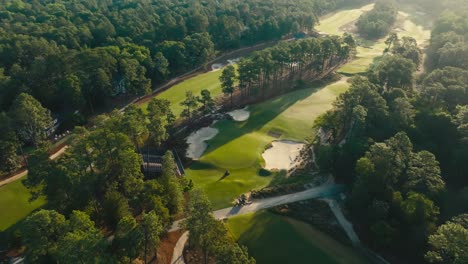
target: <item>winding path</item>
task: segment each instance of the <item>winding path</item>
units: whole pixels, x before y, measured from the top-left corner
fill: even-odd
[[[252,204],[239,207],[231,207],[218,210],[213,212],[214,217],[219,220],[228,218],[253,212],[285,204],[316,198],[332,197],[344,191],[344,185],[340,185],[328,183],[318,187],[295,193],[274,197],[256,200]],[[185,232],[178,241],[174,249],[171,264],[184,264],[183,253],[184,246],[188,239],[188,232]],[[172,232],[181,229],[180,224],[184,219],[174,222],[169,232]]]
[[[0,182],[0,187],[5,185],[22,178],[23,177],[27,175],[28,171],[27,169],[1,181]],[[60,149],[49,157],[52,161],[53,160],[57,158],[63,154],[68,147],[67,144]]]

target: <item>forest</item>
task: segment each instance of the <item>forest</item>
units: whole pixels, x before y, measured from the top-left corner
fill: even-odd
[[[411,262],[450,263],[464,263],[468,260],[466,239],[468,235],[467,215],[468,173],[467,161],[468,153],[467,129],[468,119],[468,68],[466,62],[466,44],[463,40],[467,33],[466,10],[441,12],[433,28],[425,62],[425,73],[418,75],[414,74],[422,66],[422,52],[418,49],[414,39],[407,37],[399,38],[397,34],[390,34],[386,41],[388,47],[383,56],[375,61],[363,77],[354,78],[350,89],[338,98],[334,105],[334,109],[328,112],[317,121],[316,126],[324,128],[332,144],[320,146],[317,159],[323,170],[333,172],[336,177],[352,186],[348,208],[362,236],[370,246],[397,262],[403,259]]]
[[[301,32],[312,32],[320,16],[351,3],[343,0],[250,0],[110,1],[88,0],[0,0],[0,175],[14,172],[25,165],[29,174],[21,181],[31,194],[30,202],[45,197],[47,205],[26,217],[14,231],[2,235],[8,248],[21,249],[27,263],[130,263],[137,258],[146,264],[157,259],[156,248],[175,220],[187,216],[182,223],[183,228],[190,231],[189,247],[199,249],[206,261],[211,258],[220,263],[255,263],[248,250],[234,241],[225,226],[214,218],[210,201],[191,181],[179,176],[174,152],[169,150],[182,143],[172,137],[181,131],[179,124],[192,124],[197,118],[214,112],[218,103],[205,88],[199,95],[187,90],[180,119],[173,113],[169,100],[152,98],[145,110],[131,104],[122,111],[107,111],[118,103],[149,94],[153,89],[171,78],[202,66],[220,54],[242,47],[273,40],[288,39]],[[438,17],[433,26],[429,45],[423,50],[414,38],[391,33],[398,14],[397,4],[392,1],[379,1],[359,18],[356,25],[360,35],[370,40],[386,37],[384,54],[376,58],[368,70],[349,79],[350,88],[338,96],[332,108],[314,122],[315,127],[329,144],[315,143],[315,160],[322,173],[332,173],[338,183],[348,186],[346,209],[362,242],[393,263],[468,263],[468,47],[465,39],[468,35],[466,0],[413,0]],[[260,101],[310,85],[311,81],[320,80],[354,58],[361,43],[348,33],[341,36],[324,36],[281,42],[242,58],[237,65],[225,67],[219,79],[226,108],[233,107],[233,97],[244,104]],[[52,129],[59,121],[60,131],[71,130],[65,153],[55,160],[49,158],[48,147]],[[164,150],[160,177],[149,177],[142,172],[142,153],[151,149]],[[370,2],[365,0],[357,0],[352,3]]]
[[[22,146],[38,146],[39,142],[49,136],[47,131],[58,124],[59,131],[71,130],[76,125],[85,125],[88,118],[112,107],[115,102],[146,95],[156,86],[169,78],[193,69],[213,58],[216,54],[243,46],[265,41],[273,40],[302,31],[310,31],[317,22],[317,17],[342,5],[345,1],[302,0],[290,5],[279,0],[263,1],[256,0],[242,1],[123,1],[40,1],[2,0],[0,7],[0,120],[1,174],[13,172],[22,162],[18,155]],[[28,116],[26,104],[38,111]]]

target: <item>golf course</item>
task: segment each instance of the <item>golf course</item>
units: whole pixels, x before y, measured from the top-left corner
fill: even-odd
[[[264,176],[260,170],[265,164],[262,154],[270,143],[275,140],[290,140],[300,142],[304,142],[313,138],[314,134],[313,123],[316,118],[331,108],[333,103],[339,94],[344,92],[350,86],[344,76],[341,80],[321,87],[312,87],[291,92],[256,105],[249,106],[250,118],[242,123],[230,120],[222,120],[213,125],[219,132],[215,137],[207,142],[208,146],[205,152],[186,172],[188,178],[193,180],[196,185],[204,189],[216,209],[229,206],[237,196],[253,189],[267,186],[277,174],[273,171],[270,175]],[[356,58],[340,68],[338,72],[346,76],[362,73],[367,69],[374,59],[382,54],[386,46],[384,38],[374,41],[363,40],[357,36],[358,46]],[[350,10],[343,10],[323,18],[317,30],[323,33],[341,35],[352,26],[361,14],[372,8],[373,4]],[[409,14],[400,11],[398,22],[395,28],[400,36],[413,36],[420,43],[425,44],[430,36],[430,31],[417,24]],[[217,72],[210,72],[199,76],[193,79],[206,80]],[[183,90],[182,86],[186,87],[185,82],[174,88]],[[230,173],[229,177],[222,178],[227,169]],[[179,106],[174,104],[174,111],[180,111]],[[160,98],[165,98],[166,94],[162,93]],[[214,84],[208,87],[219,87]]]
[[[214,209],[229,207],[238,196],[249,191],[267,186],[277,177],[284,177],[284,173],[277,170],[264,171],[265,161],[262,155],[273,141],[286,140],[304,144],[313,139],[316,132],[313,126],[316,118],[332,108],[337,97],[349,88],[348,77],[365,72],[374,59],[382,54],[386,47],[385,38],[374,41],[363,40],[356,36],[358,45],[356,58],[340,68],[337,72],[343,75],[339,80],[328,84],[300,89],[248,107],[249,117],[246,121],[220,120],[212,125],[218,132],[213,138],[207,141],[207,147],[203,154],[186,169],[186,177],[194,182],[195,186],[204,190],[211,202]],[[233,218],[227,222],[228,229],[234,238],[249,248],[249,252],[257,259],[257,263],[303,263],[313,259],[321,263],[361,263],[365,262],[350,249],[310,226],[263,211]],[[30,203],[28,190],[18,181],[0,187],[0,206],[10,213],[0,218],[0,231],[3,231],[46,203],[43,198]],[[175,115],[179,116],[183,109],[180,103],[184,100],[186,91],[190,90],[197,95],[204,89],[209,90],[214,98],[222,94],[219,78],[222,72],[218,70],[201,74],[186,80],[160,93],[155,97],[169,100]],[[353,33],[354,23],[361,14],[373,8],[371,4],[363,7],[339,11],[323,17],[316,29],[322,33],[332,35],[341,35],[346,32]],[[400,36],[412,36],[423,46],[430,37],[430,31],[417,24],[418,15],[401,12],[395,30]],[[142,109],[146,109],[147,102],[139,105]]]
[[[338,81],[321,87],[309,88],[295,91],[256,105],[249,106],[250,118],[242,123],[224,119],[211,126],[220,132],[208,142],[208,146],[205,152],[186,172],[188,178],[193,180],[196,185],[204,189],[215,208],[229,207],[236,197],[253,189],[266,186],[276,177],[281,177],[274,171],[269,175],[263,174],[261,170],[265,163],[261,155],[273,140],[284,139],[302,142],[312,139],[315,133],[313,125],[315,119],[330,109],[337,96],[345,91],[350,86],[345,77]],[[264,211],[228,219],[227,226],[232,236],[240,243],[247,246],[251,255],[260,263],[305,263],[313,259],[321,263],[366,263],[366,261],[349,247],[343,245],[327,235],[306,224],[272,214]],[[374,59],[382,54],[386,47],[385,38],[374,41],[363,40],[357,36],[358,46],[356,58],[337,71],[345,76],[352,76],[365,72]],[[373,5],[367,5],[363,7],[350,10],[343,10],[323,18],[317,30],[323,33],[341,35],[353,26],[355,22],[362,13],[371,9]],[[400,36],[413,36],[423,48],[430,37],[430,31],[417,24],[417,15],[400,12],[395,29]],[[228,177],[222,177],[226,169],[231,173]]]

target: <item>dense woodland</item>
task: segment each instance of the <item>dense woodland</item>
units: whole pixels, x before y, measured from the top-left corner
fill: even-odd
[[[109,106],[118,98],[126,100],[149,93],[153,87],[171,77],[190,70],[211,60],[217,53],[260,42],[273,40],[302,31],[310,31],[317,22],[317,17],[349,2],[342,0],[302,0],[289,3],[281,0],[216,1],[212,0],[202,1],[189,0],[179,1],[142,1],[138,0],[124,1],[41,1],[1,0],[0,5],[0,120],[0,149],[0,174],[10,173],[21,165],[21,146],[36,146],[48,136],[47,130],[54,125],[54,120],[59,120],[59,131],[70,130],[76,125],[84,125],[89,117]],[[34,114],[26,116],[33,108]]]
[[[398,14],[398,10],[396,4],[393,0],[378,0],[375,4],[373,9],[361,15],[356,24],[358,31],[360,35],[370,39],[376,39],[387,35],[396,21]]]
[[[323,128],[332,144],[319,147],[317,160],[323,170],[331,170],[339,180],[351,184],[352,188],[348,205],[349,211],[362,237],[370,246],[396,262],[468,263],[468,214],[468,169],[467,165],[468,149],[467,119],[468,115],[468,70],[465,37],[468,32],[465,10],[442,12],[433,29],[430,44],[427,50],[426,72],[415,78],[415,72],[422,61],[422,53],[418,50],[414,39],[408,38],[399,39],[396,34],[391,34],[386,41],[388,47],[384,55],[376,60],[364,76],[354,78],[350,89],[338,98],[332,111],[328,112],[317,121],[317,126]]]

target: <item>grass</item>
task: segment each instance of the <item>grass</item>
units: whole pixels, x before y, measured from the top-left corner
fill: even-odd
[[[41,198],[31,203],[28,201],[30,194],[28,190],[22,184],[20,180],[18,180],[0,187],[0,207],[2,211],[2,217],[0,217],[0,232],[5,230],[27,216],[33,211],[38,208],[42,207],[46,202],[44,198]]]
[[[295,263],[366,263],[365,259],[353,251],[353,249],[340,243],[329,236],[317,230],[308,224],[279,216],[265,211],[248,214],[231,218],[226,223],[228,229],[232,236],[240,243],[248,247],[249,252],[256,260],[258,264]]]
[[[266,177],[260,171],[264,162],[261,155],[268,144],[276,139],[268,134],[269,130],[281,133],[280,138],[301,141],[311,138],[314,134],[313,123],[316,118],[332,107],[332,103],[338,95],[346,90],[349,85],[345,80],[322,87],[298,90],[262,103],[250,107],[251,114],[249,119],[244,122],[237,122],[226,120],[221,121],[213,125],[221,132],[208,143],[209,145],[204,155],[189,168],[186,172],[187,177],[193,180],[197,186],[204,189],[216,209],[228,206],[239,195],[252,189],[268,185],[275,178],[276,172]],[[220,180],[226,170],[230,171],[230,176]]]
[[[221,86],[219,80],[222,70],[218,70],[201,74],[177,84],[157,95],[156,98],[165,99],[169,100],[174,114],[178,117],[184,108],[180,104],[185,98],[185,92],[191,90],[196,95],[200,94],[201,90],[206,89],[210,91],[213,98],[214,98],[222,93]],[[144,102],[144,103],[139,106],[145,111],[149,102]]]

